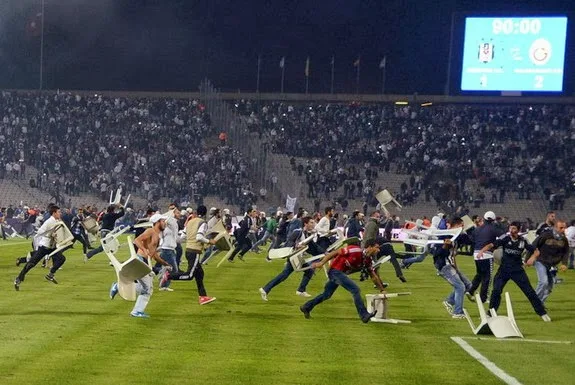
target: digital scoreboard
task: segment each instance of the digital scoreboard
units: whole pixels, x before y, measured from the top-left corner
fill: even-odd
[[[567,26],[567,17],[465,17],[464,43],[462,59],[461,91],[518,91],[541,92],[562,92],[563,88]]]

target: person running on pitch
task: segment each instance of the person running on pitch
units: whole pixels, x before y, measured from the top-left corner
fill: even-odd
[[[385,287],[372,265],[372,258],[376,256],[379,251],[379,245],[374,238],[364,243],[364,249],[356,245],[350,245],[338,250],[335,250],[325,255],[321,261],[312,264],[312,268],[320,268],[329,261],[332,260],[331,266],[328,272],[328,280],[324,288],[324,292],[320,294],[300,307],[300,310],[304,315],[306,319],[311,318],[310,314],[314,307],[330,298],[338,287],[341,286],[345,289],[350,292],[354,300],[355,307],[362,322],[368,323],[372,317],[376,315],[376,311],[369,313],[366,308],[361,295],[360,289],[355,282],[348,277],[349,274],[362,271],[362,275],[368,274],[383,294],[385,291]]]
[[[197,216],[189,220],[186,225],[186,258],[188,262],[188,270],[185,272],[173,271],[175,272],[166,271],[161,278],[160,283],[160,287],[165,287],[170,280],[178,281],[187,281],[195,279],[199,296],[199,304],[204,305],[214,301],[217,298],[208,296],[203,282],[204,272],[200,260],[205,245],[215,245],[214,239],[207,239],[207,222],[204,220],[208,209],[202,205],[197,208]]]
[[[100,231],[101,239],[105,238],[108,233],[114,230],[115,222],[125,214],[124,206],[120,205],[109,205],[107,209],[105,214],[103,214],[100,227]],[[101,245],[94,249],[87,252],[84,258],[84,262],[86,262],[94,256],[99,253],[103,252],[103,246]],[[120,211],[115,212],[116,207],[118,207]]]
[[[525,239],[519,235],[519,230],[522,225],[518,222],[512,222],[509,227],[509,234],[486,245],[479,252],[479,259],[482,253],[501,247],[503,252],[501,260],[500,266],[493,280],[493,286],[490,301],[490,307],[497,311],[501,301],[501,294],[508,280],[514,281],[528,299],[536,313],[546,322],[552,321],[548,315],[543,304],[535,292],[523,267],[522,255],[526,249],[530,254],[536,249]]]
[[[34,238],[34,243],[37,248],[31,253],[31,257],[14,281],[14,287],[18,292],[21,284],[25,279],[26,274],[42,260],[56,249],[53,236],[55,228],[64,223],[58,224],[61,220],[61,211],[59,207],[55,205],[50,205],[47,210],[51,216],[47,219],[39,229],[37,234]],[[45,277],[47,280],[56,284],[58,283],[54,277],[54,275],[66,260],[61,251],[52,255],[53,265],[49,272]]]
[[[160,214],[153,214],[150,218],[153,227],[146,230],[134,240],[137,250],[137,256],[143,262],[147,264],[152,268],[154,263],[152,260],[156,261],[165,266],[168,271],[172,268],[170,264],[162,259],[159,254],[158,249],[162,235],[162,233],[166,226],[167,217]],[[136,291],[138,295],[134,306],[130,314],[132,317],[143,318],[149,318],[149,316],[145,311],[153,292],[153,282],[154,272],[150,273],[137,280]],[[118,292],[118,287],[117,282],[112,285],[110,292],[110,298],[113,299]]]
[[[287,241],[285,247],[293,247],[294,249],[298,249],[301,242],[313,234],[313,231],[315,227],[315,222],[311,217],[307,216],[307,217],[302,218],[303,228],[294,230]],[[293,265],[287,259],[284,269],[274,278],[263,287],[259,289],[260,294],[264,302],[268,300],[267,296],[271,290],[289,277],[294,271]],[[304,297],[311,297],[306,290],[308,284],[314,274],[314,269],[309,269],[304,271],[302,279],[296,293],[296,295]],[[325,250],[320,247],[316,242],[312,241],[307,244],[308,248],[307,252],[313,256],[325,253]],[[303,267],[307,267],[306,263]]]

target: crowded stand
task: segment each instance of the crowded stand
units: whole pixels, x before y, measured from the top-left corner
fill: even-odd
[[[0,96],[0,162],[0,178],[24,178],[27,164],[39,171],[27,181],[29,185],[49,192],[57,203],[63,204],[63,194],[75,196],[83,192],[96,194],[107,201],[111,191],[119,187],[144,197],[151,203],[163,196],[182,202],[200,203],[206,195],[214,195],[230,204],[247,205],[253,202],[247,166],[239,152],[222,143],[215,146],[205,146],[205,140],[218,135],[203,104],[195,100],[166,98],[110,97],[99,95],[82,95],[67,93],[48,93],[44,94],[3,92]]]
[[[529,199],[544,195],[551,209],[562,210],[565,199],[571,195],[575,179],[573,167],[575,132],[575,111],[573,106],[549,105],[445,105],[424,107],[380,105],[340,104],[299,104],[273,103],[261,105],[252,101],[240,101],[235,104],[237,111],[243,116],[249,127],[268,143],[273,152],[289,156],[292,169],[308,184],[308,198],[332,199],[336,196],[343,199],[371,199],[378,188],[387,187],[393,189],[402,203],[407,205],[423,198],[427,201],[434,199],[436,203],[453,201],[481,203],[504,203],[506,196],[512,195],[518,199]],[[374,186],[378,173],[382,171],[408,175],[400,186]],[[479,188],[470,188],[469,180],[474,180]]]

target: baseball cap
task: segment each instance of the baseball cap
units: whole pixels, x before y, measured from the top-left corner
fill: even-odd
[[[495,220],[496,218],[496,216],[494,212],[492,211],[487,211],[486,213],[485,211],[484,218],[486,220]]]
[[[166,220],[167,218],[166,216],[156,213],[150,217],[150,222],[153,224],[161,220]]]

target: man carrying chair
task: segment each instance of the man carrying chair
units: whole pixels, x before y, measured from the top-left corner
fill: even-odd
[[[55,284],[58,283],[54,276],[57,271],[64,263],[67,260],[60,250],[53,254],[52,253],[57,250],[55,234],[59,227],[65,225],[61,220],[61,212],[59,207],[55,205],[50,205],[47,210],[51,215],[43,224],[39,229],[37,234],[34,239],[34,243],[37,249],[31,253],[31,257],[14,281],[14,287],[18,292],[21,284],[25,279],[26,274],[42,260],[47,256],[52,255],[53,265],[49,272],[45,277],[45,279]]]

